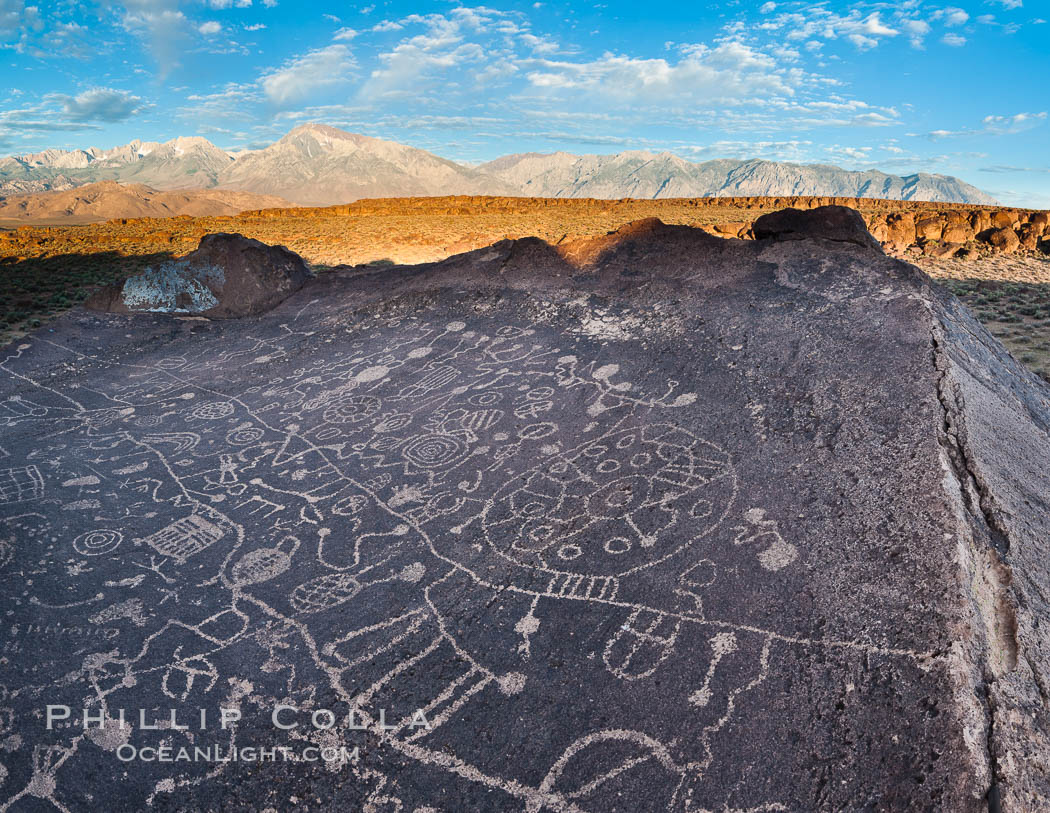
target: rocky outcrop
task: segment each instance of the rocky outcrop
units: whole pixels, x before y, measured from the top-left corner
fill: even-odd
[[[433,264],[326,274],[255,320],[187,322],[74,312],[11,350],[0,367],[0,420],[4,427],[0,528],[0,559],[0,576],[19,587],[0,592],[0,613],[11,620],[4,651],[6,742],[1,800],[39,798],[66,809],[260,809],[314,799],[320,809],[490,811],[903,810],[1026,813],[1050,808],[1050,387],[1019,365],[951,295],[862,237],[855,212],[821,209],[762,217],[750,242],[649,219],[587,241],[504,240]],[[310,760],[205,762],[125,759],[133,748],[361,748],[337,767]],[[119,709],[162,710],[194,728],[119,728]],[[104,692],[108,726],[84,732],[78,718],[83,702]],[[242,711],[236,733],[195,725],[213,705]],[[43,696],[78,715],[50,731],[40,721]]]
[[[282,246],[272,246],[235,234],[219,234],[204,236],[198,249],[182,258],[161,263],[129,278],[122,283],[102,289],[86,302],[88,308],[119,313],[166,313],[198,315],[213,318],[233,318],[259,314],[272,308],[300,288],[312,275],[302,258]]]
[[[787,196],[783,197],[748,197],[698,198],[667,202],[697,209],[698,215],[705,209],[733,208],[741,211],[790,208],[810,210],[828,206],[846,207],[863,212],[868,232],[881,244],[897,252],[915,246],[927,254],[964,248],[1015,252],[1019,247],[1035,251],[1050,250],[1046,212],[1026,210],[1006,210],[990,207],[959,207],[907,201],[877,201],[853,197]],[[500,197],[459,196],[452,198],[399,198],[358,201],[348,205],[312,209],[292,208],[245,212],[243,216],[260,219],[354,217],[423,211],[430,215],[474,215],[482,213],[549,211],[564,210],[568,216],[584,206],[617,212],[620,207],[639,204],[635,201],[578,200],[553,198],[527,199]],[[750,223],[733,218],[706,227],[719,236],[749,238],[753,236]],[[994,231],[1004,228],[1013,231],[1018,238],[1017,244],[1007,238],[989,239]]]
[[[982,249],[999,253],[1013,253],[1019,251],[1050,251],[1050,241],[1045,239],[1047,219],[1047,212],[995,209],[983,209],[971,210],[950,208],[941,210],[928,210],[913,216],[890,213],[878,213],[869,215],[867,220],[871,233],[886,246],[899,251],[913,246],[919,248],[926,256],[942,256],[958,252],[964,248],[972,250]]]

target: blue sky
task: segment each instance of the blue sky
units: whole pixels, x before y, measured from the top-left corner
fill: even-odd
[[[759,157],[906,173],[924,171],[956,175],[1009,203],[1050,208],[1050,0],[977,0],[878,2],[743,0],[686,3],[657,0],[580,4],[549,0],[476,6],[370,0],[364,5],[282,0],[150,0],[40,3],[0,0],[0,155],[55,147],[111,147],[134,139],[165,140],[176,135],[203,135],[227,150],[261,146],[308,120],[418,146],[456,160],[477,161],[522,151],[616,152],[629,149],[669,150],[694,161],[723,157]]]

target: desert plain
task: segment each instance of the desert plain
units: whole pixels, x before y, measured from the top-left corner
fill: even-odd
[[[833,203],[860,210],[872,233],[889,254],[915,264],[959,297],[1017,359],[1050,380],[1050,230],[1047,212],[1002,207],[857,198],[775,197],[618,200],[456,196],[372,199],[337,206],[252,209],[234,215],[119,218],[97,223],[62,225],[29,222],[0,230],[0,338],[4,343],[31,331],[86,299],[99,286],[118,281],[149,266],[191,252],[207,234],[233,231],[269,244],[284,245],[302,256],[317,274],[388,265],[432,262],[505,240],[532,236],[556,246],[582,238],[603,236],[633,221],[656,217],[666,224],[694,226],[726,239],[751,239],[750,226],[761,215],[788,207],[809,209]]]

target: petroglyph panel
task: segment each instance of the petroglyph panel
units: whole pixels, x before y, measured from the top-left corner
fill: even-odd
[[[41,799],[65,809],[88,809],[99,787],[110,780],[133,805],[215,806],[210,788],[251,780],[238,765],[119,762],[120,744],[240,746],[369,745],[369,756],[337,769],[300,763],[258,769],[264,778],[284,772],[315,796],[339,776],[346,810],[616,810],[787,809],[793,802],[776,790],[793,782],[757,783],[739,798],[716,776],[733,767],[736,730],[763,716],[771,697],[788,697],[793,678],[777,664],[817,656],[846,684],[873,659],[909,676],[929,667],[928,654],[915,647],[839,629],[818,630],[763,603],[776,591],[808,600],[796,586],[809,562],[788,528],[804,509],[787,501],[765,504],[751,460],[757,435],[723,430],[726,412],[743,415],[729,358],[701,386],[688,377],[690,358],[666,351],[662,368],[586,332],[515,308],[512,316],[485,316],[487,304],[468,319],[455,306],[446,312],[284,313],[280,321],[223,325],[215,337],[174,339],[121,359],[98,358],[55,339],[28,341],[0,365],[0,406],[6,467],[0,470],[0,562],[6,630],[0,644],[0,701],[7,697],[20,739],[0,750],[0,811]],[[216,709],[239,707],[237,730],[121,729],[112,722],[119,709]],[[276,704],[341,710],[332,729],[275,729],[269,713]],[[108,723],[90,734],[76,724],[46,732],[37,711],[49,702],[84,707]],[[250,797],[255,808],[295,806],[272,794],[276,781]],[[721,346],[698,335],[691,354],[720,358]],[[52,362],[66,365],[61,385],[45,370]],[[420,710],[430,726],[411,725]]]

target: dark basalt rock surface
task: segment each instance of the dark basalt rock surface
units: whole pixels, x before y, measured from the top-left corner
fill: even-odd
[[[282,246],[271,246],[238,234],[217,233],[205,236],[197,249],[184,257],[151,267],[119,284],[103,288],[86,302],[88,309],[122,313],[167,313],[205,316],[211,318],[234,318],[259,314],[271,309],[303,286],[313,275],[300,256]]]
[[[853,243],[861,246],[881,250],[878,243],[868,230],[863,217],[855,209],[839,206],[824,206],[809,210],[789,208],[759,217],[751,227],[756,240],[791,240],[820,239]]]
[[[265,316],[226,322],[77,312],[7,351],[0,367],[0,805],[12,811],[56,804],[71,810],[201,809],[634,811],[769,810],[1041,810],[1049,806],[1050,391],[922,273],[852,239],[806,237],[849,214],[789,215],[761,241],[723,240],[648,221],[596,241],[555,248],[536,240],[508,241],[433,265],[322,275]],[[290,761],[178,762],[179,748],[280,748]],[[306,748],[359,748],[347,764],[308,760]],[[46,705],[70,706],[70,719],[47,731]],[[173,761],[142,761],[140,749],[166,746]],[[240,710],[236,730],[220,730],[219,708]],[[83,708],[107,721],[104,730],[82,730]],[[319,708],[337,715],[330,730],[310,725]]]

